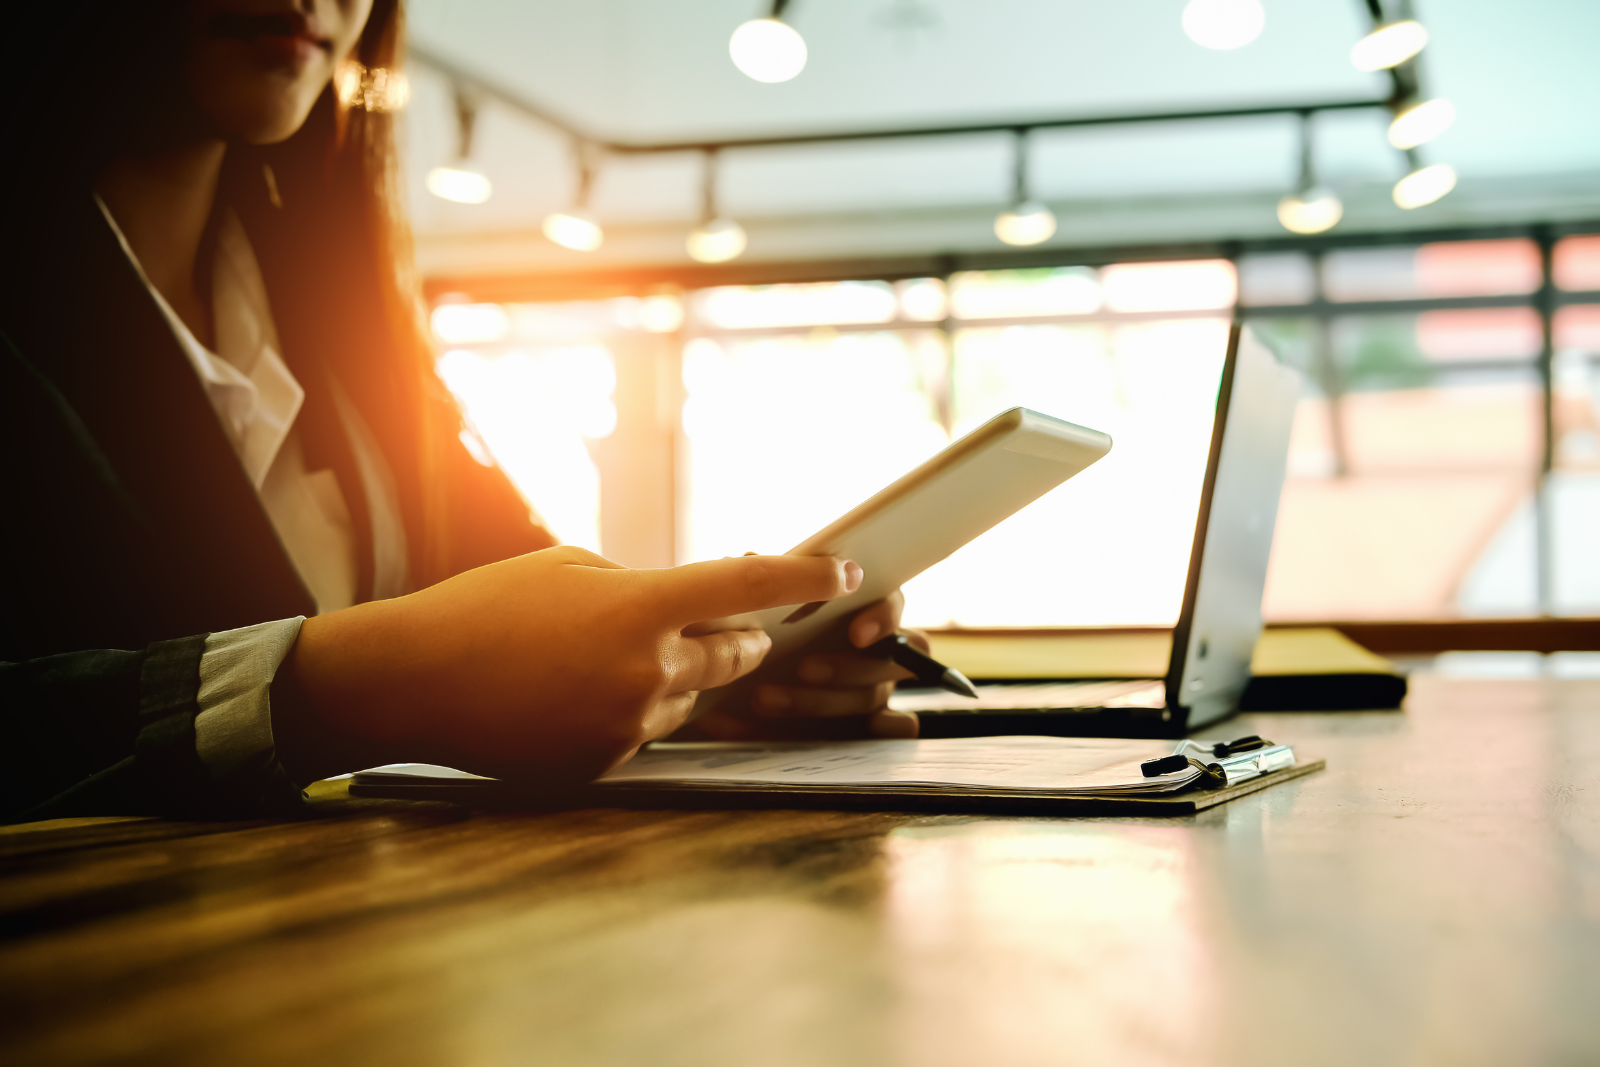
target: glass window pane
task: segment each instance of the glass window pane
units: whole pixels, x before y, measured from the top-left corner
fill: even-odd
[[[614,360],[610,351],[599,344],[536,349],[476,350],[457,349],[445,352],[438,361],[438,373],[459,400],[469,420],[512,481],[563,542],[600,552],[599,512],[600,488],[598,471],[586,442],[609,436],[616,424]]]
[[[882,332],[821,337],[796,335],[717,341],[697,338],[684,348],[683,379],[688,394],[682,414],[689,455],[680,496],[687,508],[683,562],[752,552],[783,553],[908,471],[949,443],[937,411],[947,360],[942,336],[935,331]]]
[[[1324,284],[1328,299],[1341,302],[1524,294],[1536,291],[1541,281],[1539,253],[1534,241],[1521,238],[1483,241],[1438,242],[1415,247],[1344,249],[1328,252],[1324,261]]]
[[[510,330],[510,319],[505,308],[495,303],[452,303],[438,305],[431,313],[430,320],[436,339],[442,343],[455,345],[460,344],[493,343],[502,340]]]
[[[621,329],[638,329],[637,322],[630,321],[625,309],[637,305],[638,300],[622,300],[549,303],[515,303],[506,305],[509,321],[509,338],[539,344],[571,344],[602,339]]]
[[[1533,366],[1497,374],[1453,375],[1427,387],[1346,392],[1339,401],[1351,472],[1356,474],[1488,471],[1526,474],[1536,470],[1542,458],[1543,438],[1540,387]]]
[[[1340,249],[1327,252],[1323,263],[1324,292],[1329,300],[1344,302],[1415,298],[1420,295],[1416,281],[1415,264],[1415,247]]]
[[[1263,611],[1272,620],[1389,618],[1408,619],[1535,613],[1538,609],[1535,541],[1531,533],[1532,498],[1542,451],[1541,391],[1533,366],[1442,374],[1397,388],[1367,388],[1345,393],[1332,405],[1320,398],[1307,398],[1297,414],[1295,439],[1316,441],[1336,422],[1350,472],[1342,477],[1331,469],[1319,477],[1309,463],[1290,470],[1282,501]]]
[[[897,304],[894,288],[888,282],[867,281],[720,287],[701,291],[694,298],[699,321],[710,327],[721,329],[886,323],[895,320]]]
[[[1010,406],[1021,405],[1111,433],[1116,443],[1106,458],[907,585],[907,618],[921,625],[1171,625],[1179,611],[1227,336],[1227,324],[1212,319],[1115,326],[1022,326],[966,329],[957,334],[952,389],[955,433],[963,433]]]
[[[1600,306],[1582,305],[1560,309],[1557,319],[1557,343],[1563,347],[1556,354],[1553,369],[1552,417],[1555,438],[1554,471],[1546,483],[1553,585],[1552,611],[1558,614],[1600,615],[1600,511]]]
[[[1542,321],[1533,308],[1513,308],[1437,310],[1423,313],[1416,317],[1417,348],[1428,359],[1441,362],[1459,360],[1497,360],[1534,357],[1540,352],[1543,342]]]
[[[1530,308],[1453,309],[1410,315],[1343,316],[1330,323],[1333,347],[1344,389],[1355,390],[1400,388],[1428,384],[1454,372],[1481,373],[1488,369],[1474,370],[1470,365],[1527,361],[1537,356],[1543,341],[1539,316]]]
[[[1215,259],[1172,262],[1117,264],[1106,267],[1102,273],[1106,305],[1114,312],[1158,312],[1221,309],[1231,307],[1237,299],[1238,287],[1235,266],[1228,260]]]
[[[1090,268],[1070,267],[1051,269],[959,272],[951,277],[950,296],[952,313],[956,318],[969,320],[1074,315],[1094,313],[1102,307],[1102,294],[1098,273]]]
[[[1243,256],[1238,262],[1239,300],[1245,306],[1262,306],[1300,304],[1312,302],[1315,295],[1315,281],[1310,258],[1302,253]]]
[[[949,313],[949,304],[946,283],[940,278],[919,278],[903,280],[894,284],[900,307],[900,315],[906,320],[914,322],[934,322],[944,319]]]
[[[1592,459],[1581,469],[1557,470],[1546,482],[1547,506],[1550,525],[1551,566],[1553,591],[1551,612],[1563,615],[1600,615],[1600,552],[1595,551],[1600,542],[1600,471]]]
[[[1600,290],[1600,235],[1581,235],[1563,239],[1556,244],[1553,255],[1553,280],[1559,288],[1570,291]]]
[[[1600,355],[1600,304],[1580,304],[1558,308],[1554,318],[1553,327],[1555,347],[1559,350],[1572,349]]]
[[[1526,239],[1442,242],[1426,244],[1417,249],[1415,259],[1417,287],[1423,297],[1458,297],[1523,294],[1537,291],[1542,281],[1539,249],[1533,240]]]

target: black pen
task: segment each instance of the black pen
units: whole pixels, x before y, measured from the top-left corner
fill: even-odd
[[[969,679],[959,671],[943,664],[911,645],[906,635],[897,633],[884,638],[862,650],[866,655],[889,659],[912,673],[917,681],[926,686],[936,686],[960,695],[977,698],[979,694]]]

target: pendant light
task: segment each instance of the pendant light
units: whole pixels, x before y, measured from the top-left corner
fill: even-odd
[[[469,164],[474,141],[474,134],[479,102],[477,92],[457,84],[454,93],[457,121],[457,157],[454,165],[434,167],[427,175],[425,183],[429,191],[440,198],[464,204],[480,204],[486,202],[492,194],[492,185],[488,177]]]
[[[1281,199],[1277,208],[1278,219],[1286,229],[1298,234],[1314,234],[1328,231],[1341,220],[1343,209],[1342,203],[1333,190],[1317,185],[1314,163],[1314,117],[1311,111],[1300,112],[1300,170],[1295,192]]]
[[[1417,147],[1434,139],[1453,123],[1457,114],[1456,106],[1449,100],[1443,97],[1426,100],[1405,102],[1397,107],[1387,134],[1388,141],[1392,146],[1403,150]]]
[[[1222,51],[1238,49],[1254,41],[1264,29],[1265,13],[1259,0],[1190,0],[1182,12],[1182,25],[1187,37],[1206,48]]]
[[[1447,164],[1424,165],[1416,150],[1408,150],[1406,154],[1410,171],[1393,186],[1392,197],[1396,205],[1403,209],[1410,210],[1436,202],[1454,189],[1457,183],[1457,175],[1453,167]]]
[[[575,251],[590,252],[600,249],[604,239],[604,233],[598,222],[587,208],[594,175],[594,167],[591,160],[591,148],[581,141],[575,147],[578,169],[578,185],[571,209],[550,213],[543,221],[542,230],[545,236],[554,243]]]
[[[781,20],[788,0],[774,0],[768,17],[750,20],[736,28],[729,41],[729,54],[736,67],[753,80],[765,83],[779,83],[792,80],[803,70],[807,60],[807,48],[803,38],[792,26]]]
[[[1013,193],[1010,206],[996,217],[993,231],[1002,242],[1015,246],[1029,246],[1041,243],[1055,234],[1057,227],[1057,219],[1047,206],[1030,198],[1028,190],[1028,129],[1020,128],[1015,131],[1014,154]]]
[[[747,236],[741,225],[732,218],[719,217],[716,200],[717,154],[715,150],[705,152],[702,203],[700,223],[686,238],[686,248],[689,255],[698,262],[707,263],[727,262],[740,256],[747,247]]]
[[[1413,18],[1379,24],[1353,47],[1349,56],[1356,69],[1366,72],[1373,72],[1394,68],[1418,55],[1428,43],[1429,37],[1427,30]]]

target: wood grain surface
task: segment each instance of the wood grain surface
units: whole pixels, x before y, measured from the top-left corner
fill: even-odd
[[[1327,756],[1327,770],[1186,818],[1015,818],[816,811],[618,811],[470,814],[446,805],[351,799],[319,786],[319,816],[296,822],[180,823],[157,820],[62,820],[0,831],[0,1064],[283,1064],[310,1059],[360,1065],[627,1065],[1440,1064],[1600,1063],[1600,681],[1453,681],[1417,676],[1406,712],[1255,714],[1211,733],[1259,733]]]

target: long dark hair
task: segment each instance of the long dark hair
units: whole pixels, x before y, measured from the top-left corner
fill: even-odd
[[[229,147],[217,200],[242,220],[262,267],[285,359],[308,390],[302,420],[308,463],[335,467],[344,482],[353,466],[333,408],[335,387],[349,395],[389,460],[409,536],[413,581],[425,585],[463,566],[449,541],[450,480],[436,469],[461,430],[460,412],[433,371],[433,353],[423,320],[400,197],[393,112],[346,99],[330,85],[301,129],[279,145]],[[107,165],[120,156],[150,153],[197,136],[182,96],[184,5],[180,0],[84,0],[28,4],[0,57],[0,248],[43,248],[56,207],[87,195]],[[401,0],[376,0],[353,57],[365,70],[400,70],[403,46]],[[26,270],[25,256],[11,255],[6,272]],[[345,493],[358,508],[361,494]]]

